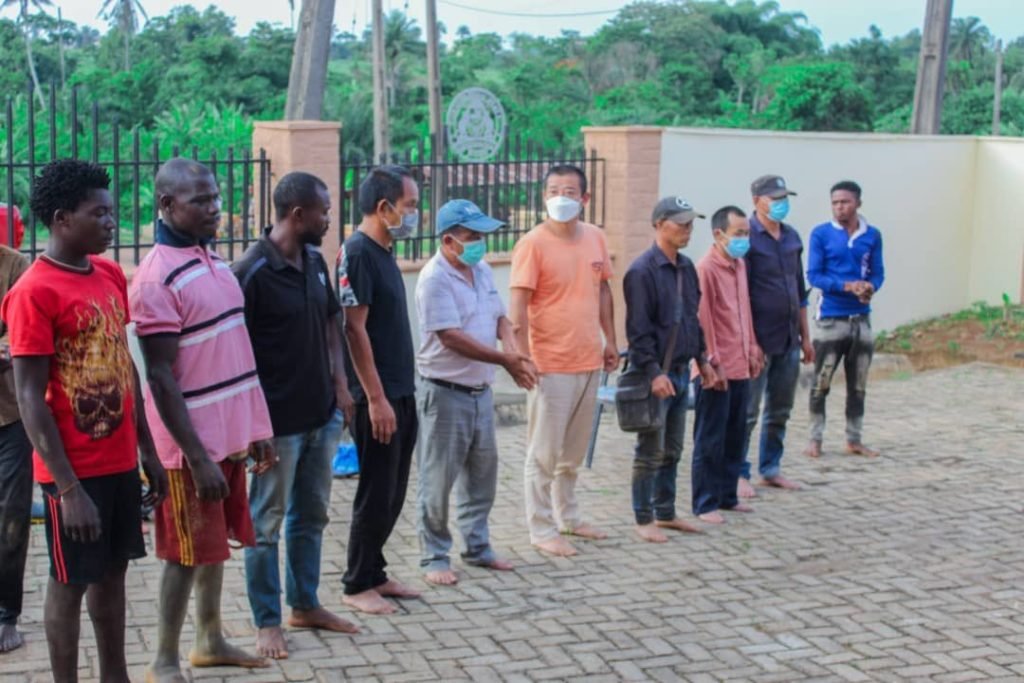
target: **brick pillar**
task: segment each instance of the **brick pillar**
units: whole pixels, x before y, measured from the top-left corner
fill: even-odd
[[[337,122],[303,120],[299,121],[258,121],[254,123],[254,130],[252,138],[253,156],[258,157],[260,149],[265,150],[271,166],[271,192],[281,177],[292,171],[303,171],[317,176],[327,184],[332,206],[332,229],[324,239],[323,252],[329,266],[333,265],[339,246],[339,229],[343,219],[340,208],[341,189],[340,166],[340,134],[341,124]],[[258,201],[260,188],[256,187]]]
[[[623,127],[583,127],[584,145],[589,154],[592,149],[600,159],[605,159],[604,186],[601,188],[601,178],[595,178],[595,200],[605,202],[604,227],[609,249],[615,258],[615,278],[612,283],[615,305],[617,337],[620,348],[626,347],[625,324],[625,307],[622,289],[622,279],[631,262],[652,244],[653,236],[650,215],[659,196],[662,127],[627,126]]]

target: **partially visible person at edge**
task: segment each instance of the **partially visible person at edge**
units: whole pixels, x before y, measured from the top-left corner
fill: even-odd
[[[781,475],[786,428],[793,406],[798,383],[800,362],[813,363],[814,353],[809,332],[807,313],[808,294],[802,261],[803,245],[798,232],[784,221],[790,210],[790,197],[797,194],[788,189],[782,176],[766,175],[753,180],[751,190],[755,212],[750,218],[751,231],[749,251],[745,257],[754,329],[757,342],[765,355],[765,370],[752,380],[738,493],[740,498],[753,498],[756,490],[751,486],[751,465],[748,458],[751,436],[761,414],[762,399],[764,403],[759,445],[758,471],[765,485],[796,491],[801,485]]]
[[[693,512],[705,523],[720,524],[725,521],[719,510],[751,512],[752,508],[738,498],[737,489],[741,471],[751,380],[759,375],[763,368],[763,354],[757,343],[753,327],[746,270],[743,258],[749,250],[750,225],[745,213],[736,206],[727,206],[717,210],[711,219],[714,241],[709,251],[697,264],[701,293],[699,316],[707,347],[707,359],[713,370],[713,378],[702,379],[697,400],[692,468]]]
[[[346,240],[338,256],[339,301],[345,310],[345,333],[349,351],[347,359],[348,382],[356,404],[352,431],[359,459],[360,475],[353,504],[343,602],[356,610],[373,614],[391,614],[397,608],[384,598],[418,598],[419,592],[387,576],[383,550],[403,507],[418,429],[415,399],[415,374],[413,344],[408,318],[405,285],[393,251],[397,240],[412,236],[418,229],[419,189],[410,172],[401,166],[383,166],[373,169],[360,185],[358,201],[363,218],[356,232]]]
[[[881,231],[868,224],[860,213],[862,189],[854,181],[840,181],[833,186],[830,193],[833,219],[814,228],[810,238],[808,261],[808,279],[811,285],[821,290],[822,296],[816,317],[815,352],[815,375],[810,394],[810,441],[806,453],[809,457],[820,458],[826,421],[825,406],[834,373],[842,361],[846,379],[846,453],[876,458],[880,452],[864,445],[862,435],[867,380],[874,348],[870,319],[871,301],[884,282],[884,271]]]
[[[8,328],[0,321],[0,528],[3,532],[0,536],[0,654],[22,647],[23,639],[16,627],[22,610],[24,573],[28,549],[32,500],[32,445],[27,435],[18,410]],[[0,300],[4,297],[16,281],[29,267],[29,261],[18,252],[0,244]]]
[[[51,233],[46,249],[5,296],[0,313],[9,330],[18,405],[27,434],[34,447],[34,474],[43,491],[47,550],[51,567],[44,605],[44,624],[54,681],[77,682],[81,603],[84,595],[98,645],[100,681],[128,681],[125,648],[125,577],[128,561],[145,556],[140,505],[159,505],[167,491],[167,476],[157,457],[144,412],[138,376],[129,351],[126,328],[130,316],[126,279],[119,265],[99,256],[111,246],[116,228],[107,172],[97,165],[77,160],[59,160],[46,165],[32,183],[31,210]],[[142,496],[139,460],[149,482],[149,494]]]
[[[330,272],[318,248],[330,227],[331,204],[326,183],[309,173],[293,172],[282,177],[274,190],[275,221],[232,267],[245,295],[245,319],[274,432],[275,468],[250,478],[250,510],[256,534],[256,546],[245,551],[248,596],[257,630],[257,654],[275,659],[287,658],[289,649],[282,628],[278,544],[282,523],[286,526],[285,599],[291,610],[287,625],[296,628],[310,628],[349,633],[358,632],[354,625],[323,608],[318,598],[323,530],[327,526],[332,478],[331,464],[347,416],[350,421],[353,407],[345,376],[341,309],[331,283]]]
[[[208,168],[194,161],[176,158],[165,163],[156,175],[156,197],[162,218],[156,224],[155,245],[134,274],[130,291],[131,310],[148,372],[147,410],[159,456],[168,472],[171,494],[155,512],[155,554],[165,562],[159,590],[157,652],[146,673],[147,681],[180,681],[179,641],[193,588],[195,593],[195,641],[189,656],[192,667],[235,666],[249,668],[269,666],[267,661],[228,644],[221,626],[221,596],[225,562],[230,556],[230,540],[249,547],[255,543],[246,490],[246,459],[254,458],[256,473],[274,466],[271,425],[245,323],[243,293],[229,267],[209,246],[219,228],[221,199],[216,180]]]
[[[466,564],[496,570],[511,570],[513,564],[498,557],[491,545],[487,521],[497,490],[498,458],[492,390],[497,365],[505,369],[521,388],[532,389],[537,375],[529,358],[518,349],[510,322],[494,282],[490,266],[482,260],[486,252],[485,237],[504,224],[486,215],[474,203],[458,198],[443,205],[436,216],[436,231],[440,237],[440,248],[421,270],[415,292],[421,342],[416,361],[424,381],[418,401],[421,432],[417,452],[417,515],[422,565],[428,583],[452,586],[459,578],[450,566],[449,497],[455,487],[456,520],[467,550],[461,555]],[[495,348],[500,338],[503,349]]]
[[[527,450],[525,460],[525,507],[531,543],[543,552],[559,556],[574,556],[578,551],[560,533],[586,539],[604,539],[606,533],[583,520],[575,494],[577,472],[587,450],[601,369],[612,371],[620,364],[614,328],[612,294],[608,282],[613,274],[603,231],[579,218],[589,199],[586,176],[580,168],[568,164],[550,167],[543,182],[547,219],[524,236],[513,249],[511,269],[510,318],[516,328],[517,347],[526,350],[540,372],[536,388],[528,396]]]
[[[678,517],[675,506],[677,471],[683,448],[690,383],[689,364],[695,360],[710,383],[714,381],[713,371],[705,358],[705,344],[698,318],[700,292],[697,274],[692,261],[680,252],[689,244],[695,218],[703,218],[686,199],[670,196],[657,202],[651,217],[655,232],[654,244],[630,265],[623,282],[626,308],[626,331],[629,345],[628,360],[631,367],[642,369],[650,380],[652,393],[660,399],[665,421],[661,429],[637,434],[632,475],[632,502],[637,532],[646,542],[665,543],[668,539],[662,529],[698,533],[698,528]],[[662,367],[676,324],[678,328],[667,371]],[[681,295],[678,278],[682,279]]]

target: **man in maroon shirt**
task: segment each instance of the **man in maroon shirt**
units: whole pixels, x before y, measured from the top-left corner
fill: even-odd
[[[743,449],[751,380],[763,370],[763,354],[757,343],[753,327],[744,256],[749,249],[750,224],[743,211],[735,206],[726,206],[712,216],[714,243],[708,253],[697,264],[701,293],[698,316],[705,337],[707,358],[717,377],[715,383],[702,386],[697,399],[692,475],[693,511],[702,521],[718,525],[725,521],[719,509],[748,512],[753,510],[737,498],[737,485],[743,460]]]

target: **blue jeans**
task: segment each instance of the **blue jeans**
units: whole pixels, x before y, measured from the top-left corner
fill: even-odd
[[[692,502],[694,515],[700,515],[720,509],[730,509],[738,504],[737,487],[742,461],[742,452],[751,380],[729,380],[725,391],[699,389],[697,395],[694,444],[691,480],[693,497]]]
[[[665,416],[664,427],[660,430],[637,434],[632,476],[632,502],[636,523],[640,525],[652,523],[655,519],[662,521],[670,521],[676,517],[675,504],[677,471],[683,448],[687,409],[689,380],[688,376],[670,373],[669,377],[675,389],[675,396],[662,401],[661,406]]]
[[[766,367],[759,376],[751,381],[751,396],[748,409],[741,476],[749,480],[751,476],[751,467],[748,457],[751,435],[761,412],[762,396],[764,400],[763,417],[759,448],[759,472],[763,479],[780,475],[786,428],[794,403],[799,378],[800,348],[795,348],[783,354],[766,355]]]
[[[280,584],[278,544],[282,522],[285,527],[286,557],[285,591],[287,605],[298,610],[311,610],[320,606],[317,596],[320,574],[322,534],[327,522],[332,478],[331,461],[340,439],[344,419],[338,410],[324,427],[307,432],[273,438],[278,464],[266,473],[250,478],[250,507],[256,538],[256,546],[245,550],[247,592],[255,623],[258,628],[281,625]]]

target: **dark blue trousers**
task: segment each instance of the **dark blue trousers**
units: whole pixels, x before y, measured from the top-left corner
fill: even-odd
[[[33,449],[21,422],[17,422],[0,427],[0,625],[15,624],[22,611],[23,577],[28,549],[31,517],[33,476],[32,453]]]
[[[698,384],[691,479],[693,513],[699,515],[721,509],[730,509],[738,504],[736,490],[744,458],[748,404],[750,399],[750,380],[729,380],[726,391],[704,390]]]

